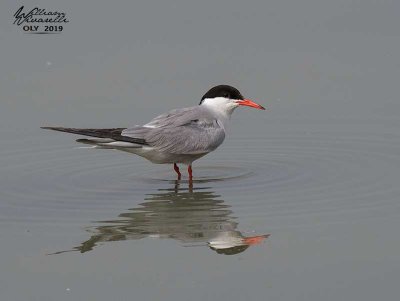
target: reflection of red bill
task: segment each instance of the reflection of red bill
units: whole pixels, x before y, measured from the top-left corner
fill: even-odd
[[[258,244],[262,242],[271,235],[269,234],[265,235],[255,236],[243,238],[243,240],[244,244],[249,245],[249,246]]]

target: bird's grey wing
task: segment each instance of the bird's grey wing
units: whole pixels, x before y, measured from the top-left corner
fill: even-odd
[[[122,136],[126,136],[145,140],[147,144],[161,151],[174,154],[196,154],[207,153],[216,149],[223,141],[225,137],[225,131],[220,125],[217,119],[207,111],[198,106],[189,108],[173,110],[157,117],[147,124],[143,126],[130,128],[122,131]]]
[[[161,128],[173,126],[177,126],[185,124],[196,118],[197,115],[201,115],[196,111],[203,111],[198,109],[193,107],[191,108],[176,109],[160,115],[151,120],[149,123],[147,123],[142,126],[137,125],[123,130],[120,134],[127,137],[133,137],[143,139],[149,128],[153,129],[154,128]]]
[[[172,125],[178,126],[183,125],[193,120],[201,118],[206,119],[210,118],[209,114],[203,109],[198,106],[194,107],[184,108],[179,109],[175,109],[163,114],[158,116],[153,119],[148,123],[143,126],[146,127],[155,128],[159,127],[174,126]]]
[[[225,133],[223,128],[221,128],[216,120],[211,123],[200,120],[194,120],[191,122],[183,125],[164,127],[149,129],[145,136],[146,142],[151,146],[155,147],[161,151],[174,154],[198,154],[207,153],[216,149],[223,141],[225,137]]]

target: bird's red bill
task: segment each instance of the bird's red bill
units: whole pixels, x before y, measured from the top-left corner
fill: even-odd
[[[247,99],[243,99],[245,100],[241,100],[237,101],[238,104],[242,106],[247,106],[263,110],[264,110],[266,109],[262,106],[256,103],[251,100]]]

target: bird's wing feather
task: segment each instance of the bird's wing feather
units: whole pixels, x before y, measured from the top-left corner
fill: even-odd
[[[173,110],[162,115],[158,116],[148,123],[143,126],[138,126],[131,128],[122,131],[120,135],[138,139],[143,139],[151,146],[156,148],[160,151],[176,154],[196,154],[207,153],[217,148],[223,141],[225,137],[225,132],[216,119],[210,112],[198,106],[189,108]]]
[[[54,130],[57,131],[71,133],[75,134],[88,136],[102,138],[109,138],[114,140],[121,141],[143,145],[148,145],[144,139],[132,137],[122,136],[121,133],[126,128],[115,128],[99,129],[77,128],[54,127],[41,127],[44,129]]]
[[[191,107],[187,108],[175,109],[160,115],[151,120],[151,121],[143,126],[147,127],[151,127],[153,128],[171,126],[179,126],[201,117],[206,119],[211,117],[205,111],[199,107]]]

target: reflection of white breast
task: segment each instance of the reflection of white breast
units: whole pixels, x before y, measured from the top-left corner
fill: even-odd
[[[219,232],[217,236],[208,242],[209,246],[216,249],[225,249],[237,246],[244,245],[243,240],[238,231],[229,231],[227,232]]]

